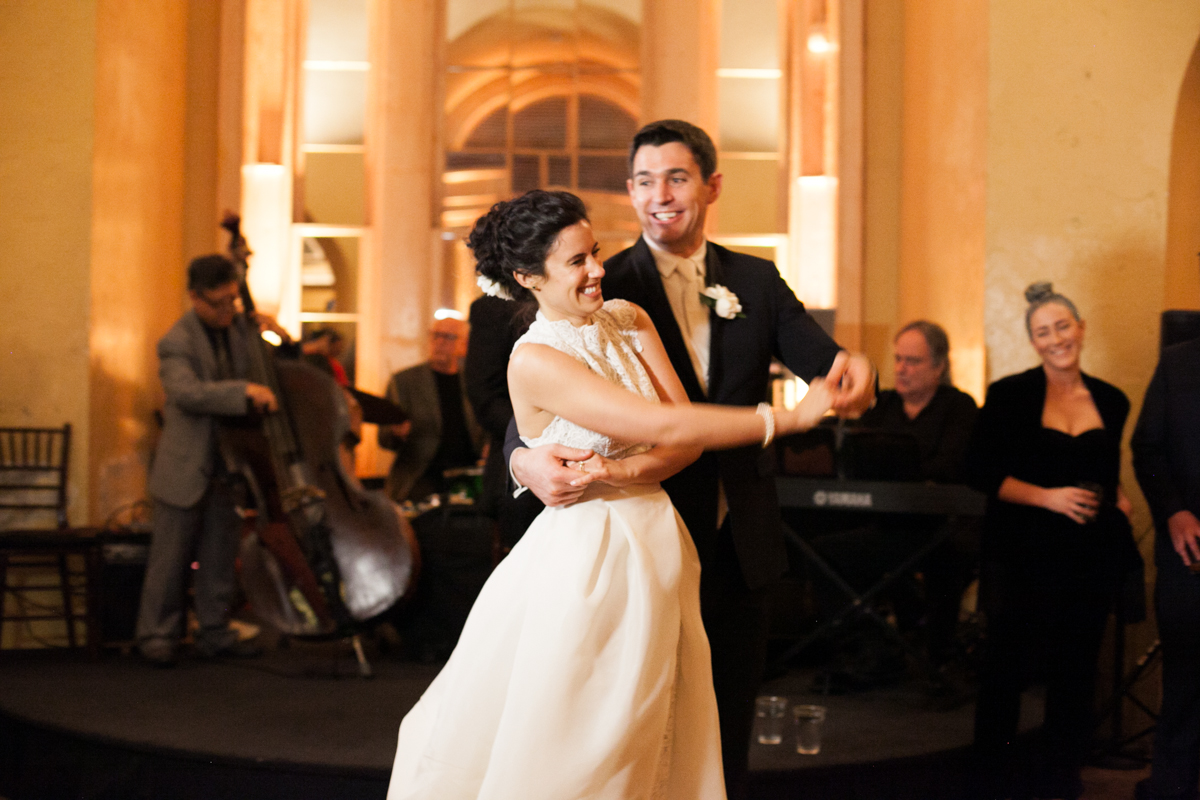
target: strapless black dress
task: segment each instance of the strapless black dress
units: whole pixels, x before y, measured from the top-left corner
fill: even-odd
[[[1097,588],[1114,586],[1138,556],[1127,518],[1116,506],[1120,467],[1119,456],[1104,428],[1095,428],[1074,436],[1055,429],[1043,427],[1031,438],[1020,473],[1013,477],[1044,487],[1080,486],[1098,491],[1102,496],[1101,507],[1095,519],[1087,524],[1079,524],[1063,514],[1040,508],[999,502],[1003,509],[1003,522],[989,533],[1000,541],[994,543],[1011,579],[1021,583],[1049,581],[1068,584],[1081,581]]]

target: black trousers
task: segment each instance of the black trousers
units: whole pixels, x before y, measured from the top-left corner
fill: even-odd
[[[1190,572],[1173,551],[1159,553],[1155,599],[1158,629],[1162,647],[1162,705],[1155,732],[1150,785],[1154,798],[1195,798],[1200,777],[1200,576]]]
[[[1075,797],[1081,788],[1078,776],[1089,747],[1093,724],[1097,662],[1107,617],[1113,606],[1114,591],[1101,582],[1081,580],[1012,581],[985,567],[990,600],[987,610],[987,640],[975,716],[975,751],[980,760],[980,784],[994,786],[1000,797],[1015,791],[1030,791],[1039,796]],[[1038,742],[1024,755],[1015,748],[1022,691],[1031,681],[1046,684],[1045,717]]]
[[[724,773],[729,800],[744,800],[747,790],[749,744],[754,718],[754,701],[765,672],[769,629],[769,606],[766,588],[750,589],[745,582],[733,545],[728,518],[713,541],[700,544],[702,569],[700,591],[702,616],[712,653],[713,680],[719,714]]]

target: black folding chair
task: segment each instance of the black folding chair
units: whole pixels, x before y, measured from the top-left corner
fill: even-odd
[[[100,639],[98,603],[100,552],[94,528],[70,528],[67,517],[67,496],[71,427],[69,423],[60,428],[0,428],[0,647],[4,641],[4,626],[9,623],[30,623],[57,620],[64,624],[68,647],[79,647],[81,639],[93,657],[99,656]],[[83,568],[73,565],[70,556],[78,556]],[[86,628],[82,638],[76,629],[81,622]]]

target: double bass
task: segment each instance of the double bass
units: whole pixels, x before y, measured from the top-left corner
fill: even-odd
[[[242,586],[256,614],[288,635],[326,638],[355,636],[374,618],[396,605],[414,586],[419,561],[415,535],[399,508],[381,492],[367,491],[354,475],[351,449],[362,419],[353,396],[324,371],[299,360],[276,357],[275,348],[259,336],[251,336],[249,380],[269,387],[277,399],[277,410],[261,413],[247,424],[222,428],[221,451],[232,472],[244,478],[246,502],[240,504],[246,524],[240,551]],[[231,234],[230,252],[239,270],[243,310],[253,331],[258,331],[255,308],[245,277],[248,252],[237,217],[230,214],[222,224]],[[357,639],[353,638],[362,673],[370,674]]]

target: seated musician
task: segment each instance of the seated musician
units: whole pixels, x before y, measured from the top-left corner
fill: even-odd
[[[149,475],[148,491],[153,500],[153,529],[136,630],[139,649],[144,658],[157,666],[175,665],[185,626],[184,601],[188,568],[194,561],[194,609],[199,625],[193,646],[200,657],[253,656],[262,652],[256,641],[242,641],[228,623],[235,595],[235,565],[242,529],[225,463],[218,453],[217,427],[220,418],[245,415],[250,407],[274,410],[278,403],[269,387],[248,381],[249,351],[256,324],[270,328],[288,342],[288,334],[264,314],[249,323],[238,310],[239,286],[235,265],[221,254],[195,258],[188,267],[187,284],[191,307],[157,344],[160,377],[165,394],[162,429]]]
[[[301,351],[304,361],[330,375],[340,386],[350,387],[350,381],[341,360],[346,348],[345,338],[333,328],[321,328],[309,335],[301,345]]]
[[[905,325],[893,340],[895,389],[880,391],[876,406],[863,414],[862,425],[909,435],[918,443],[920,479],[941,483],[961,483],[964,460],[978,408],[973,397],[951,385],[948,336],[939,324],[920,320]]]
[[[380,427],[378,443],[396,454],[387,479],[387,492],[396,502],[419,501],[447,489],[443,476],[446,470],[477,465],[482,451],[482,434],[469,403],[460,366],[467,345],[467,324],[459,318],[435,319],[430,329],[430,356],[428,361],[394,374],[388,384],[387,398],[401,408],[410,418],[402,424]]]
[[[974,398],[951,385],[948,336],[937,323],[921,320],[904,325],[894,339],[895,388],[879,392],[877,405],[862,416],[861,426],[910,437],[916,442],[920,479],[940,483],[961,483],[966,451],[978,410]],[[925,641],[931,661],[937,666],[951,661],[955,655],[955,636],[961,597],[972,576],[978,551],[978,534],[972,523],[954,524],[945,542],[934,550],[918,568],[923,576],[921,597],[914,591],[906,591],[903,583],[889,597],[901,627],[914,627],[924,618]],[[948,521],[939,517],[894,515],[860,528],[814,538],[814,545],[857,590],[864,591],[943,530]],[[818,597],[841,608],[844,598],[831,596],[830,587],[818,587]]]

